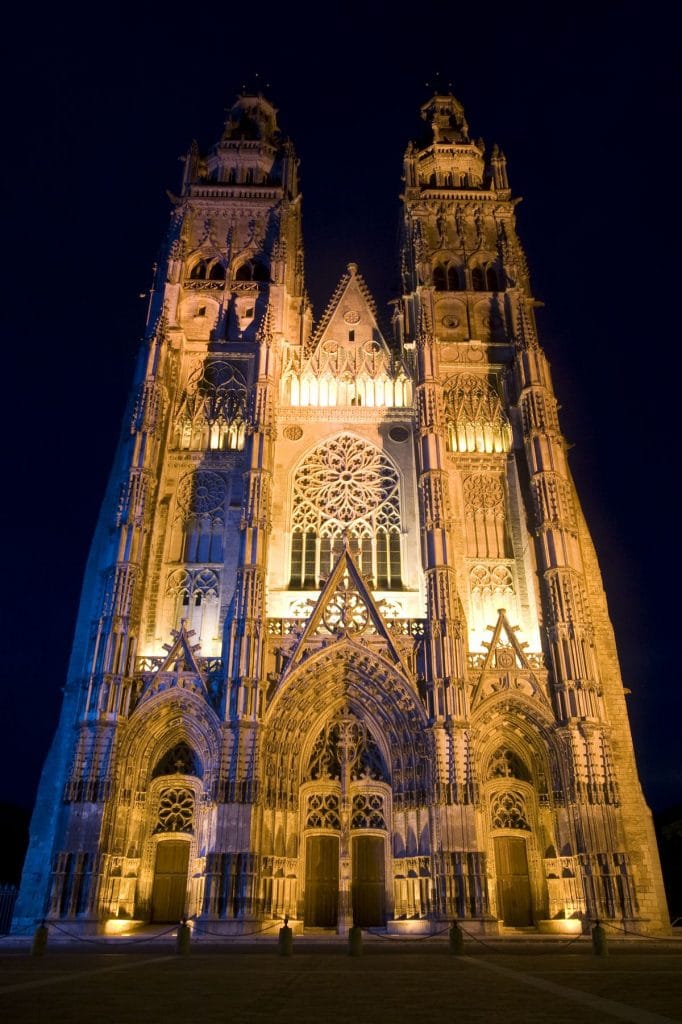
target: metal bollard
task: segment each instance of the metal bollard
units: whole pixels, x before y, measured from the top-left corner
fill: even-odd
[[[186,918],[183,918],[178,927],[178,930],[176,942],[176,953],[180,955],[186,955],[190,953],[191,931]]]
[[[362,929],[358,926],[353,926],[349,929],[348,938],[348,954],[351,956],[357,957],[361,956],[363,951],[362,940]]]
[[[456,920],[454,920],[449,930],[449,948],[450,954],[459,956],[464,954],[464,938],[462,930]]]
[[[601,925],[600,921],[597,920],[592,930],[592,945],[594,955],[604,957],[609,955],[606,931]]]
[[[48,927],[43,919],[34,934],[31,951],[31,955],[36,956],[43,956],[46,950],[48,941]]]
[[[278,952],[280,956],[291,956],[293,951],[293,933],[292,929],[288,927],[288,914],[284,919],[284,925],[280,928],[278,938]]]

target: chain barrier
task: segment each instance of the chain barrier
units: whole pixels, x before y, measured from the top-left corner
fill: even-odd
[[[276,927],[283,919],[279,918],[257,929],[232,935],[227,935],[223,932],[219,932],[213,931],[197,924],[195,919],[193,919],[193,930],[200,934],[204,934],[224,938],[236,939],[262,933]]]
[[[126,945],[131,945],[148,944],[175,931],[180,926],[176,924],[165,930],[154,935],[141,937],[136,939],[128,939],[115,937],[115,946]],[[62,928],[53,922],[49,922],[47,927],[57,931],[76,941],[103,946],[111,946],[111,941],[106,938],[91,938],[74,933]]]
[[[124,938],[125,933],[121,936],[112,936],[111,939],[100,937],[91,938],[70,931],[53,922],[48,922],[48,927],[73,940],[91,945],[110,946],[122,946],[148,944],[173,933],[179,926],[180,922],[158,933],[137,938]],[[402,943],[433,939],[448,932],[452,925],[448,924],[440,930],[423,935],[412,936],[389,935],[372,927],[362,928],[364,933],[382,941]],[[278,919],[264,925],[260,928],[232,935],[212,930],[197,923],[196,919],[192,919],[192,928],[197,934],[206,935],[223,939],[239,939],[266,932],[278,927],[282,919]],[[460,920],[456,920],[457,925],[470,940],[494,952],[513,953],[516,951],[506,943],[494,945],[466,929]],[[661,937],[628,930],[609,919],[604,922],[608,928],[615,929],[630,937],[658,941]],[[590,924],[586,922],[581,932],[568,939],[554,941],[553,945],[563,950],[588,936]],[[34,931],[34,926],[30,925],[12,933],[9,937]],[[599,923],[595,920],[592,924]]]
[[[391,936],[380,932],[371,928],[363,928],[362,931],[381,940],[395,943],[399,943],[421,941],[431,939],[443,934],[449,930],[450,925],[446,925],[443,929],[423,935],[402,937],[398,935]]]

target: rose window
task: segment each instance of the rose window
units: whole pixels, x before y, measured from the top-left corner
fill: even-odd
[[[194,814],[194,795],[191,790],[183,788],[171,788],[164,790],[161,794],[160,799],[156,832],[191,832]]]
[[[343,537],[348,538],[360,570],[378,589],[401,589],[401,521],[399,477],[397,470],[387,455],[377,447],[351,434],[342,434],[316,447],[300,464],[294,480],[291,555],[291,589],[317,589],[332,570],[343,549]]]

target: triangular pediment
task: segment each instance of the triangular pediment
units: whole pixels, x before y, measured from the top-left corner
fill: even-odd
[[[487,650],[480,672],[480,676],[472,695],[472,708],[502,689],[512,689],[524,692],[529,696],[546,700],[536,672],[525,650],[528,644],[520,642],[517,636],[518,627],[512,626],[507,617],[505,608],[500,608],[496,625],[487,627],[493,632],[491,640],[482,644]]]
[[[321,641],[339,640],[346,638],[378,641],[390,658],[398,664],[405,673],[410,675],[402,654],[397,646],[370,590],[357,567],[347,541],[332,572],[328,578],[297,642],[290,654],[284,675],[288,675],[307,655],[311,649],[318,649]]]
[[[351,263],[339,283],[325,312],[313,335],[310,352],[312,368],[318,371],[328,368],[339,373],[348,372],[355,374],[368,371],[373,376],[382,369],[390,367],[392,359],[390,351],[378,326],[376,304],[356,264]]]
[[[196,654],[200,647],[199,643],[191,643],[196,631],[188,628],[188,621],[182,618],[180,629],[171,631],[173,642],[164,646],[167,653],[159,662],[158,666],[146,676],[142,695],[143,699],[171,686],[176,685],[181,681],[183,688],[201,692],[208,697],[205,679]]]

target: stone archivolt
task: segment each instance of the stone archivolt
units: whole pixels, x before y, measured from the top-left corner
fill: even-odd
[[[611,628],[591,546],[570,475],[549,369],[540,344],[503,153],[471,140],[461,104],[450,95],[435,95],[421,110],[430,136],[405,152],[400,300],[393,307],[394,339],[387,344],[367,284],[351,262],[316,327],[305,289],[296,153],[278,130],[276,111],[263,96],[239,96],[216,146],[204,157],[194,145],[188,154],[152,310],[128,436],[123,440],[86,578],[60,732],[43,778],[15,923],[27,929],[42,915],[87,929],[112,917],[161,922],[197,915],[219,932],[253,931],[287,914],[301,926],[347,929],[353,924],[409,932],[442,929],[455,914],[479,931],[595,916],[630,931],[664,932],[668,925],[650,817],[639,788]]]

